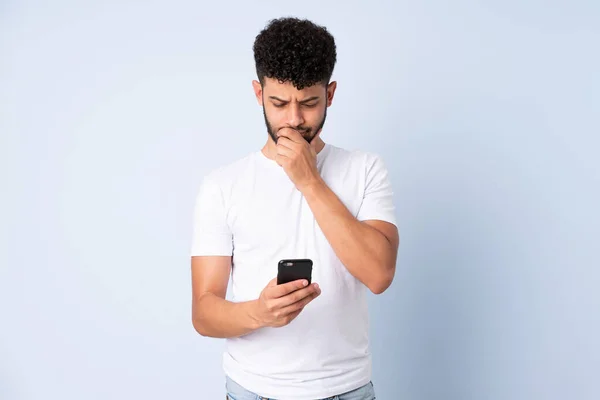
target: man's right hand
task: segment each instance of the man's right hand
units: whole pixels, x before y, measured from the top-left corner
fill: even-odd
[[[281,327],[288,324],[297,317],[305,306],[320,295],[321,291],[318,284],[314,283],[309,286],[307,280],[298,280],[278,285],[275,277],[263,290],[255,303],[254,311],[252,316],[258,323],[260,327]]]

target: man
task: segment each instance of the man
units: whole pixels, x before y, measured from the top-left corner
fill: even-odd
[[[367,289],[378,295],[388,288],[394,276],[399,239],[394,214],[390,181],[382,159],[374,154],[356,151],[351,152],[325,143],[321,137],[327,110],[334,98],[337,82],[330,82],[336,59],[335,40],[326,29],[306,20],[286,18],[272,21],[255,39],[254,52],[258,81],[253,82],[254,92],[264,114],[268,136],[263,148],[231,164],[214,170],[205,176],[196,200],[192,251],[193,325],[202,336],[228,339],[223,361],[228,398],[238,400],[260,399],[309,400],[332,398],[343,400],[370,400],[375,398],[371,375],[371,359],[368,336]],[[307,258],[313,260],[312,283],[300,280],[278,285],[276,279],[279,259]],[[230,273],[232,280],[233,301],[225,300]]]

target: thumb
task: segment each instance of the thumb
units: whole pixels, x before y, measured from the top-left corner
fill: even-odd
[[[274,278],[270,281],[269,282],[267,286],[268,287],[272,287],[277,286],[277,279],[276,277]]]

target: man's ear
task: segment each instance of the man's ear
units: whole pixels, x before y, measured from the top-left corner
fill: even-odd
[[[332,81],[327,87],[327,107],[331,106],[335,93],[337,87],[337,83],[336,81]]]
[[[261,83],[259,81],[253,80],[252,83],[253,89],[257,100],[259,105],[263,107],[263,91]]]

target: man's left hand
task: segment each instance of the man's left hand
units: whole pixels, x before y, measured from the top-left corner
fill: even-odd
[[[277,154],[275,160],[284,170],[299,191],[303,191],[312,184],[316,183],[321,179],[317,167],[317,155],[315,147],[316,137],[309,144],[299,132],[290,128],[284,128],[280,131],[280,135],[277,142]]]

